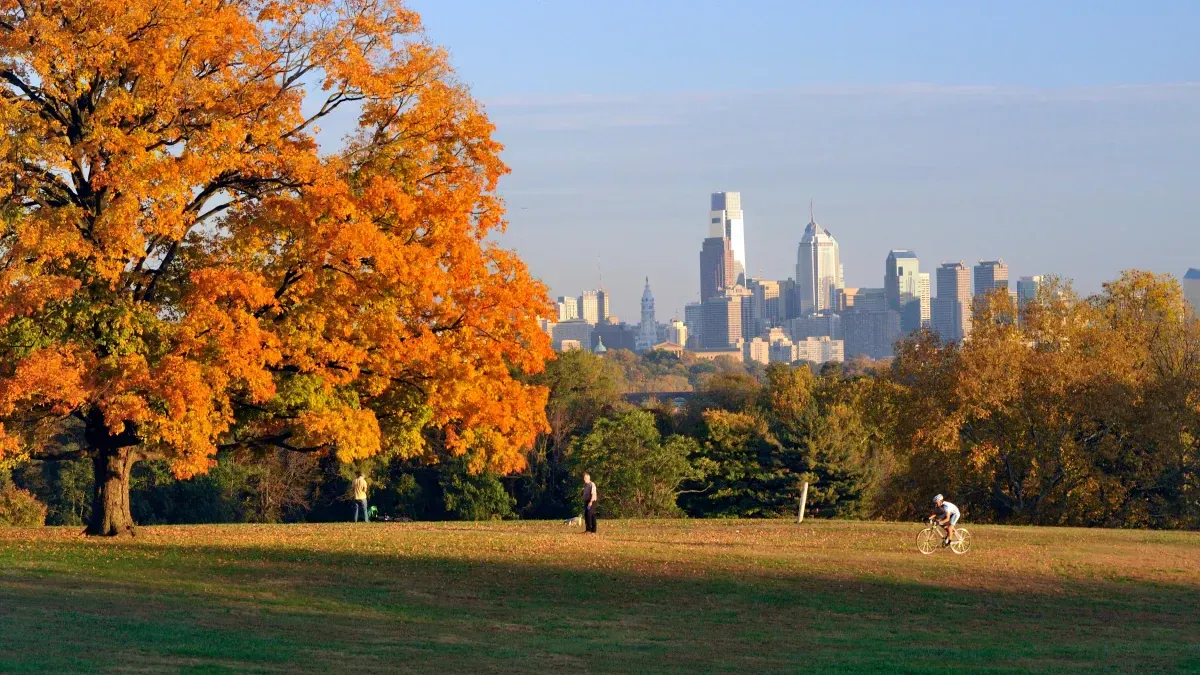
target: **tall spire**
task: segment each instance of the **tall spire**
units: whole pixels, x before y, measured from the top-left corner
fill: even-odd
[[[810,222],[815,223],[815,213],[813,203],[813,201],[810,197]]]

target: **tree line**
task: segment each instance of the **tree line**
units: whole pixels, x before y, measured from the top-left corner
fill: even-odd
[[[549,390],[545,410],[550,428],[536,437],[520,470],[504,473],[471,466],[470,458],[447,454],[431,462],[394,455],[350,462],[282,451],[262,459],[226,452],[207,476],[176,480],[163,464],[147,463],[132,474],[132,500],[139,522],[195,522],[329,520],[346,518],[348,480],[362,467],[375,486],[371,500],[385,516],[416,519],[563,518],[580,513],[580,474],[589,470],[602,490],[602,513],[608,517],[777,517],[794,515],[802,485],[809,482],[808,513],[817,517],[906,519],[920,516],[934,493],[950,494],[971,520],[982,522],[1195,529],[1200,523],[1200,462],[1197,458],[1200,405],[1200,328],[1173,278],[1130,271],[1091,297],[1080,297],[1062,280],[1048,280],[1037,299],[1018,309],[1003,292],[978,302],[972,336],[963,344],[946,343],[927,331],[908,336],[890,362],[835,364],[742,364],[730,360],[702,361],[688,355],[564,352],[526,382]],[[12,476],[50,506],[49,522],[86,521],[90,474],[86,467],[60,463],[24,466]],[[656,379],[693,395],[680,408],[668,397],[633,406],[624,394],[645,390]]]

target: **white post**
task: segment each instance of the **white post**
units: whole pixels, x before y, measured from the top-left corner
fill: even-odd
[[[809,484],[806,480],[803,484],[798,513],[798,517],[797,524],[802,523],[805,511],[808,487]]]

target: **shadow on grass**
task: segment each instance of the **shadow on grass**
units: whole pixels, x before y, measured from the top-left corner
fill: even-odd
[[[659,573],[577,566],[507,563],[450,557],[316,552],[303,548],[142,545],[134,549],[170,555],[121,558],[93,570],[72,561],[96,552],[93,542],[67,541],[43,561],[34,552],[27,566],[0,571],[0,671],[192,670],[210,672],[350,671],[465,672],[573,670],[658,672],[935,671],[1200,670],[1200,588],[1102,581],[1071,582],[1063,592],[965,592],[910,581],[834,578],[809,570]]]

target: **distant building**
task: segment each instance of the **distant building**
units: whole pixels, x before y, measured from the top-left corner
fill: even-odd
[[[827,311],[793,319],[787,322],[788,333],[793,340],[801,340],[811,337],[818,337],[827,336],[833,339],[843,339],[842,317],[838,314]]]
[[[731,284],[746,284],[747,274],[743,213],[740,198],[740,192],[718,192],[711,195],[711,203],[709,237],[723,237],[729,241],[733,260],[732,279]]]
[[[538,321],[539,328],[553,341],[554,333],[553,335],[554,328],[557,324],[557,322],[549,319],[539,318]]]
[[[918,284],[920,304],[920,328],[932,328],[932,312],[931,279],[929,273],[919,273],[918,280]]]
[[[829,362],[843,362],[845,358],[844,342],[840,340],[835,340],[828,337],[819,337],[796,341],[794,345],[795,353],[793,361],[798,360],[808,361],[818,364]]]
[[[882,310],[857,310],[848,312],[843,315],[844,349],[845,356],[852,358],[861,354],[873,359],[891,358],[894,354],[894,343],[903,336],[901,328],[899,312],[888,309]]]
[[[1001,260],[993,261],[979,261],[974,269],[974,295],[977,297],[986,295],[999,288],[1008,289],[1009,273],[1008,266]]]
[[[569,351],[581,349],[583,348],[579,340],[567,339],[561,342],[559,350],[562,351]]]
[[[721,296],[726,290],[736,285],[736,277],[734,265],[733,253],[729,240],[722,237],[711,237],[704,240],[700,254],[700,286],[701,302],[713,297]]]
[[[732,294],[725,294],[720,296],[707,299],[701,305],[700,346],[704,349],[728,349],[737,341],[742,339],[742,311],[743,297]]]
[[[666,328],[665,335],[665,341],[675,343],[681,346],[686,346],[689,335],[689,331],[685,322],[678,319],[672,319]]]
[[[768,342],[760,337],[756,337],[743,343],[743,360],[746,362],[756,361],[765,365],[770,362],[769,353],[770,346]]]
[[[961,341],[970,335],[972,324],[972,309],[971,280],[967,266],[961,262],[955,263],[943,263],[937,270],[937,295],[933,303],[933,328],[945,341]]]
[[[884,286],[887,302],[887,308],[899,312],[901,317],[901,330],[906,333],[918,330],[922,326],[921,297],[921,276],[918,257],[912,250],[891,250],[885,262],[885,275]]]
[[[1200,313],[1200,269],[1190,268],[1183,277],[1182,285],[1185,298],[1192,308],[1194,312]]]
[[[616,350],[620,349],[632,351],[637,350],[638,327],[624,323],[603,323],[594,326],[592,347],[595,352],[601,340],[608,350]]]
[[[1016,285],[1017,305],[1022,308],[1031,302],[1036,300],[1044,278],[1041,275],[1020,277],[1017,281]]]
[[[647,276],[645,286],[641,300],[641,320],[635,347],[638,352],[647,351],[659,342],[655,311],[654,300]]]
[[[740,362],[743,360],[743,351],[741,345],[722,349],[703,349],[689,350],[695,357],[706,360],[714,360],[718,358],[727,357]]]
[[[886,293],[884,288],[840,288],[833,291],[832,311],[839,313],[857,310],[870,311],[883,311],[889,309]]]
[[[657,344],[652,347],[651,351],[662,351],[674,354],[674,355],[678,356],[682,354],[684,350],[683,346],[677,343],[669,341],[665,341]]]
[[[592,336],[594,327],[589,323],[581,319],[558,322],[553,328],[552,335],[552,345],[554,349],[562,351],[564,342],[574,342],[586,349],[590,350],[593,343]]]
[[[607,292],[603,289],[585,291],[578,299],[578,312],[579,318],[592,324],[598,324],[607,322],[610,314],[609,307],[609,298]]]
[[[780,301],[780,282],[776,281],[757,279],[750,279],[746,285],[751,294],[751,336],[762,335],[766,329],[779,324],[781,320]]]
[[[684,309],[685,317],[684,322],[687,329],[687,338],[683,345],[690,349],[700,348],[703,319],[703,308],[702,303],[688,303]]]
[[[800,316],[832,308],[833,290],[844,287],[838,244],[830,232],[815,222],[815,218],[810,216],[810,221],[804,231],[798,247],[796,275],[796,287]]]
[[[800,316],[796,283],[794,279],[790,278],[778,281],[780,298],[780,321],[783,322]]]
[[[578,298],[569,296],[559,296],[556,301],[557,313],[557,321],[566,321],[580,318],[578,306]]]

